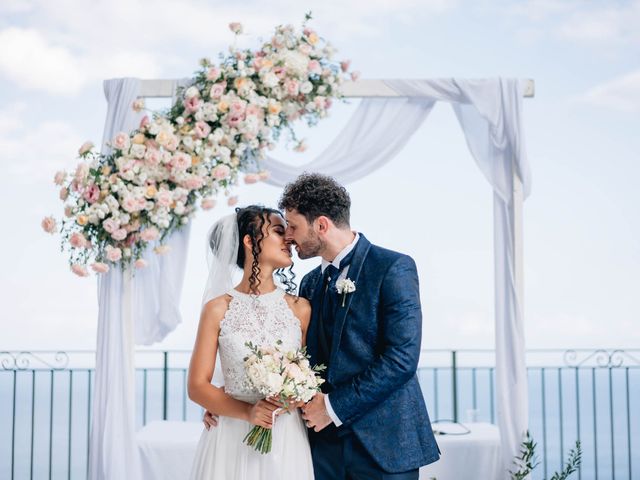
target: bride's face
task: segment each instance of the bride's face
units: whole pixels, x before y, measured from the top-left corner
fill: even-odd
[[[292,264],[291,249],[285,240],[286,224],[283,218],[279,215],[275,214],[271,214],[267,223],[266,221],[262,231],[263,235],[261,243],[261,251],[259,255],[259,263],[269,265],[275,269],[284,268],[288,267]]]

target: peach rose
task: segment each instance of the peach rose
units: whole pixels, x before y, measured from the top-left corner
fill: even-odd
[[[95,145],[91,142],[89,141],[85,141],[81,146],[78,151],[79,155],[81,156],[86,154],[91,151],[91,150],[94,146]]]
[[[67,175],[66,172],[62,171],[57,171],[54,177],[54,183],[57,185],[61,185],[63,184],[65,180]]]
[[[233,197],[229,197],[227,201],[228,206],[235,206],[238,202],[238,196],[231,196]]]
[[[169,252],[170,251],[170,247],[167,245],[160,245],[154,248],[154,252],[159,255],[163,255]]]
[[[245,175],[244,180],[245,184],[252,184],[257,183],[260,179],[259,175],[252,173],[250,173]]]
[[[55,232],[56,228],[56,220],[51,216],[47,216],[49,217],[46,217],[42,220],[41,225],[44,231],[48,233],[52,234]]]
[[[89,274],[87,270],[83,265],[77,264],[72,264],[71,267],[72,272],[77,275],[81,277],[87,277]]]
[[[91,268],[97,273],[106,273],[109,271],[109,267],[107,264],[100,262],[96,262],[91,265]]]
[[[143,259],[138,259],[134,262],[134,266],[137,268],[144,268],[148,265],[146,261]]]
[[[159,238],[159,232],[156,227],[149,227],[143,230],[142,230],[140,234],[140,238],[144,241],[148,242],[153,241]]]
[[[201,205],[202,209],[205,210],[209,210],[215,207],[216,205],[216,200],[212,198],[207,198],[202,200]]]
[[[76,232],[74,232],[71,236],[69,240],[71,246],[75,248],[85,248],[87,245],[87,240],[82,233]]]
[[[130,140],[129,135],[123,132],[118,132],[114,138],[112,144],[113,148],[120,150],[125,150],[129,148],[130,144]]]
[[[106,255],[108,260],[112,262],[116,262],[119,261],[122,257],[122,250],[119,248],[111,247],[113,246],[109,245],[105,248]]]

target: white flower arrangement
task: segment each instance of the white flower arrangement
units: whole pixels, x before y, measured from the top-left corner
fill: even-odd
[[[204,58],[190,86],[179,91],[178,99],[169,112],[143,118],[137,130],[130,133],[119,132],[110,143],[112,152],[106,156],[95,152],[90,141],[83,144],[79,151],[80,162],[74,173],[57,172],[54,182],[61,187],[60,198],[65,204],[65,217],[60,224],[52,216],[43,219],[42,226],[47,233],[54,233],[58,228],[62,236],[62,248],[68,251],[72,271],[80,276],[88,276],[88,264],[97,273],[106,273],[112,265],[144,267],[146,262],[137,262],[146,248],[155,241],[157,253],[165,253],[161,243],[172,233],[192,219],[199,205],[204,209],[214,208],[216,194],[223,192],[232,206],[238,198],[230,194],[241,172],[246,174],[245,182],[252,184],[269,176],[258,167],[265,150],[274,148],[283,131],[287,131],[298,152],[306,149],[306,142],[297,140],[292,124],[301,118],[311,126],[325,116],[334,98],[341,98],[339,87],[347,74],[348,62],[332,62],[333,48],[306,25],[307,15],[301,32],[290,25],[277,27],[272,37],[256,50],[232,48],[217,66]],[[234,21],[229,27],[237,36],[243,32],[242,25]],[[144,110],[144,101],[138,100],[131,106],[136,111]]]
[[[265,397],[278,397],[284,408],[288,408],[291,402],[309,402],[320,389],[320,385],[325,381],[318,375],[326,368],[322,365],[310,366],[309,357],[306,353],[306,348],[290,351],[282,351],[280,347],[282,342],[278,341],[275,346],[255,346],[251,342],[245,343],[252,353],[243,360],[248,383],[256,392]],[[262,453],[270,453],[272,442],[272,430],[255,425],[243,441]]]
[[[347,294],[352,293],[356,291],[356,285],[352,280],[348,278],[339,279],[336,283],[336,289],[337,293],[342,295],[342,307],[346,306],[345,305],[346,297]]]

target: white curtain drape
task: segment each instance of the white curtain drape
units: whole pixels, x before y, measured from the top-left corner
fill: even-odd
[[[271,172],[270,183],[281,187],[304,171],[313,171],[331,175],[344,184],[360,179],[386,163],[404,146],[430,113],[436,101],[451,103],[465,136],[470,151],[476,163],[494,191],[495,330],[497,407],[505,475],[519,451],[519,446],[528,427],[528,394],[525,359],[522,301],[518,296],[515,279],[514,210],[513,169],[522,182],[525,199],[529,195],[531,187],[530,173],[524,146],[522,123],[522,101],[525,83],[515,79],[462,80],[448,79],[429,80],[392,80],[385,83],[401,96],[397,98],[364,98],[345,128],[319,157],[302,166],[292,166],[268,156],[264,163],[265,168]]]
[[[135,440],[135,376],[134,349],[135,344],[149,345],[161,340],[181,322],[179,303],[184,276],[189,235],[189,226],[173,234],[165,243],[171,248],[167,254],[161,256],[153,253],[153,246],[145,251],[144,257],[148,267],[131,272],[117,267],[98,277],[98,303],[99,307],[94,391],[89,461],[90,480],[138,479],[140,475],[139,453]],[[104,81],[104,87],[108,105],[102,152],[107,154],[110,150],[106,144],[120,131],[129,132],[138,127],[142,114],[134,112],[131,108],[140,91],[140,79],[123,78]]]

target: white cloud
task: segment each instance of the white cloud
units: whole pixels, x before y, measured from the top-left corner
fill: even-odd
[[[156,0],[97,0],[89,10],[81,0],[59,0],[55,2],[40,0],[21,11],[15,3],[10,9],[25,27],[7,27],[0,34],[0,73],[23,87],[54,93],[75,93],[89,82],[116,76],[158,77],[185,70],[183,75],[189,75],[196,66],[197,58],[185,58],[184,52],[192,52],[213,58],[235,40],[227,26],[230,21],[243,21],[248,35],[238,40],[241,45],[256,45],[257,37],[268,35],[274,26],[283,23],[301,23],[305,11],[313,9],[315,28],[338,44],[353,36],[377,36],[392,17],[403,23],[415,21],[416,15],[436,15],[454,8],[458,1],[436,0],[356,0],[349,2],[333,0],[305,5],[293,0],[276,0],[269,2],[250,2],[238,5],[230,2],[218,2],[214,5],[201,0]]]
[[[86,81],[86,77],[77,58],[66,48],[49,44],[37,30],[10,27],[0,32],[0,71],[10,79],[24,87],[49,91],[55,93],[68,93],[76,90]]]
[[[579,102],[620,111],[629,112],[640,112],[640,69],[594,87],[588,91],[578,99]]]

